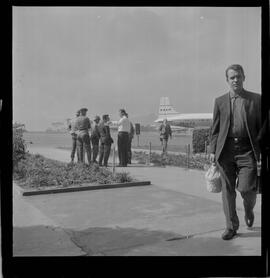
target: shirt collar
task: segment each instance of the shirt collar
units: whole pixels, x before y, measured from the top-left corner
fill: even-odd
[[[235,98],[241,97],[239,98],[241,98],[243,93],[243,89],[239,94],[236,94],[230,91],[229,93],[230,99]]]

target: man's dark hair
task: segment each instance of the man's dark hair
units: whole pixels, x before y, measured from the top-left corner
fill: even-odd
[[[244,71],[242,66],[238,64],[234,64],[232,65],[231,65],[227,68],[225,72],[226,76],[226,79],[228,79],[228,71],[231,69],[241,73],[245,78],[245,76]]]
[[[126,115],[128,114],[126,113],[125,109],[121,109],[119,110],[121,114]]]
[[[102,116],[103,121],[104,120],[107,120],[109,116],[110,115],[106,114]]]

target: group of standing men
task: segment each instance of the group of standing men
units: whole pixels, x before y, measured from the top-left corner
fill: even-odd
[[[101,166],[107,167],[111,149],[111,146],[114,141],[110,133],[110,118],[108,114],[102,115],[102,121],[99,116],[95,116],[94,121],[94,126],[92,127],[90,119],[86,115],[88,108],[83,108],[76,112],[76,118],[70,121],[68,127],[72,137],[72,142],[71,161],[73,164],[76,151],[77,153],[78,162],[84,162],[84,148],[87,156],[88,164],[97,163]],[[120,119],[117,123],[118,127],[118,141],[117,139],[118,146],[119,166],[124,167],[131,163],[131,145],[134,134],[134,129],[133,124],[128,120],[128,115],[124,109],[120,109],[119,112]],[[97,161],[98,154],[100,159]],[[92,144],[92,150],[90,149]]]

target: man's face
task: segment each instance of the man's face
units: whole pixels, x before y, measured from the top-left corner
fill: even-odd
[[[240,71],[236,71],[232,69],[230,69],[227,74],[227,81],[229,85],[231,90],[234,92],[240,92],[243,88],[243,83],[245,79],[245,78],[241,72]]]

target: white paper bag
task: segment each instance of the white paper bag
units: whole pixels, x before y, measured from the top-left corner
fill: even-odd
[[[222,188],[221,182],[220,173],[216,165],[214,164],[212,164],[205,174],[205,178],[207,187],[207,191],[208,191],[212,193],[217,193],[221,192],[221,186]]]

